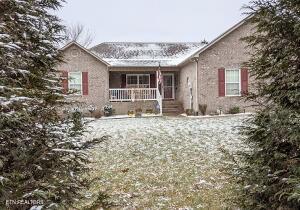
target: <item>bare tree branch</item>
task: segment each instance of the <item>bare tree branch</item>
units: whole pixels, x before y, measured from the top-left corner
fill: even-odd
[[[78,42],[80,44],[85,47],[87,47],[93,42],[94,38],[93,32],[92,34],[91,31],[86,29],[85,26],[79,23],[78,23],[76,24],[75,24],[68,26],[65,33],[66,33],[67,42],[74,41]]]

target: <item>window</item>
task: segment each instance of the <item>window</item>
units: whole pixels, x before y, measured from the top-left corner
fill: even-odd
[[[71,90],[75,90],[77,94],[82,94],[82,73],[80,72],[69,72],[69,89]]]
[[[150,88],[150,76],[148,75],[139,75],[139,87],[142,88]]]
[[[240,96],[240,91],[241,93],[240,86],[240,70],[226,70],[225,73],[225,91],[226,96]]]
[[[126,77],[126,87],[129,88],[150,88],[150,75],[148,74],[127,74]]]
[[[126,78],[127,83],[126,86],[129,87],[138,87],[138,76],[136,75],[127,75],[127,80]]]

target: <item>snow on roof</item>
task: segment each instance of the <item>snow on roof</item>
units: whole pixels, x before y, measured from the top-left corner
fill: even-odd
[[[121,67],[137,67],[141,66],[148,67],[155,67],[159,65],[164,66],[176,66],[199,50],[206,45],[202,43],[151,43],[117,42],[105,42],[94,47],[89,50],[108,63],[112,66]]]

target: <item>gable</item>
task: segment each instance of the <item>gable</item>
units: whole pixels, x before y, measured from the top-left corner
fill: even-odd
[[[107,71],[108,67],[105,63],[101,62],[100,60],[76,45],[72,45],[67,48],[66,48],[62,51],[63,57],[63,62],[59,62],[57,69],[61,71],[92,71],[99,72]]]
[[[82,57],[83,56],[90,56],[92,57],[103,64],[107,66],[109,66],[109,64],[105,61],[99,57],[82,46],[76,42],[70,42],[70,43],[66,45],[63,48],[59,49],[63,52],[64,56],[65,57],[66,57],[70,60],[71,60]]]
[[[190,62],[190,59],[194,57],[198,57],[203,53],[212,48],[219,43],[225,40],[227,40],[233,37],[234,37],[237,44],[242,44],[243,41],[240,39],[246,36],[250,35],[252,29],[254,28],[250,21],[253,16],[254,15],[250,15],[223,33],[212,41],[207,45],[179,64],[179,66],[183,66]]]

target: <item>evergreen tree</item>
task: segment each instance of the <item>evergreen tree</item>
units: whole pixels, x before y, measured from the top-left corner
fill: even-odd
[[[61,6],[62,0],[0,0],[0,7],[0,209],[5,208],[6,202],[20,200],[41,200],[36,204],[42,203],[43,208],[69,207],[73,205],[75,199],[81,196],[78,192],[88,183],[79,175],[87,170],[87,156],[84,151],[89,147],[91,142],[84,142],[79,134],[75,136],[71,118],[65,117],[57,111],[66,105],[65,96],[62,91],[60,74],[54,69],[61,60],[61,56],[57,46],[63,39],[62,35],[64,29],[59,20],[52,12]],[[21,205],[9,206],[14,209],[25,209],[35,206],[34,202],[27,205]]]
[[[252,57],[248,64],[251,70],[251,74],[257,82],[256,90],[248,96],[248,99],[256,101],[260,105],[254,118],[250,121],[250,125],[243,130],[247,137],[246,141],[251,148],[251,152],[244,154],[246,166],[242,168],[241,175],[241,180],[244,187],[243,193],[240,198],[243,202],[245,208],[250,209],[300,209],[300,0],[253,0],[248,8],[253,17],[251,20],[256,28],[253,34],[245,39],[254,50]]]

